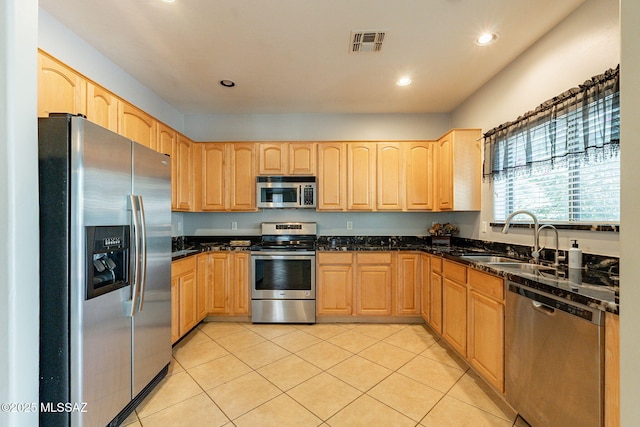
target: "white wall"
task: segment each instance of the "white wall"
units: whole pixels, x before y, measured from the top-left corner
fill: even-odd
[[[180,132],[184,132],[184,116],[152,91],[134,78],[46,12],[39,8],[38,37],[38,47],[102,86]]]
[[[37,132],[36,36],[37,32],[37,0],[5,0],[0,3],[0,88],[0,367],[0,403],[38,403],[38,342],[39,306],[38,245],[39,241],[38,224]],[[6,412],[2,410],[0,414],[0,426],[34,426],[38,424],[38,412]]]
[[[536,43],[455,110],[452,114],[452,127],[479,127],[486,131],[508,121],[514,120],[520,115],[535,108],[543,102],[620,63],[619,0],[587,0],[582,6]],[[513,229],[505,236],[497,228],[481,234],[480,222],[491,222],[493,218],[492,189],[491,184],[483,184],[482,203],[482,214],[474,218],[469,216],[473,224],[466,224],[466,229],[474,229],[473,234],[467,237],[529,245],[532,239],[530,231]],[[560,230],[560,248],[567,249],[570,245],[569,239],[578,239],[583,252],[603,255],[620,256],[618,233]],[[549,247],[553,242],[551,235],[543,238],[542,243]],[[499,48],[499,42],[492,48]]]
[[[638,24],[640,20],[640,3],[636,0],[623,0],[621,10],[621,32],[622,36],[621,69],[621,185],[622,202],[621,204],[622,228],[620,243],[621,251],[621,333],[621,426],[626,427],[636,426],[640,417],[640,371],[640,312],[637,308],[640,303],[640,287],[638,283],[640,275],[640,264],[637,259],[638,242],[640,235],[640,200],[637,196],[640,179],[640,145],[638,141],[640,133],[640,86],[637,81],[640,74],[640,34]]]
[[[196,141],[241,141],[274,140],[278,141],[303,140],[436,140],[451,128],[450,114],[246,114],[235,115],[185,115],[185,132]]]

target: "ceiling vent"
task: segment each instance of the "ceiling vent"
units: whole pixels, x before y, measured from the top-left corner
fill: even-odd
[[[383,44],[385,38],[386,32],[382,31],[351,31],[351,38],[350,53],[379,52],[382,50]]]

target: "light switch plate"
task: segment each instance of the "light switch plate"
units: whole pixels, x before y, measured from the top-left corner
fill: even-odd
[[[238,226],[236,221],[232,221],[234,222],[231,222],[231,229],[233,230],[237,230],[237,228]]]

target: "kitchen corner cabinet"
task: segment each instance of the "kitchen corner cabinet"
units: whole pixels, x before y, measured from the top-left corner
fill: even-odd
[[[355,270],[355,315],[392,315],[392,289],[394,286],[392,255],[390,252],[380,252],[376,253],[356,253]]]
[[[436,176],[435,185],[437,197],[436,209],[442,211],[448,211],[452,210],[463,211],[481,210],[481,148],[480,143],[481,131],[477,129],[454,129],[439,139],[436,144]]]
[[[353,257],[352,253],[331,252],[319,252],[317,256],[317,281],[316,285],[317,299],[317,315],[352,315],[353,285]]]
[[[472,269],[468,269],[468,335],[467,339],[468,359],[471,365],[491,384],[499,391],[504,393],[504,352],[505,346],[504,341],[505,319],[505,286],[502,278]]]
[[[347,209],[354,211],[364,210],[369,212],[375,208],[376,182],[376,143],[347,143]]]
[[[442,336],[451,346],[463,356],[467,356],[467,270],[466,266],[444,259],[442,269],[443,278],[442,287]]]
[[[153,117],[136,107],[124,101],[119,104],[120,110],[118,116],[118,125],[119,133],[129,139],[155,150],[156,149],[157,127],[157,122]]]
[[[242,314],[250,314],[250,302],[251,296],[249,291],[250,287],[250,257],[248,252],[234,252],[231,256],[231,288],[233,300],[232,301],[233,314],[237,315]]]
[[[317,187],[318,191],[317,206],[317,210],[322,211],[342,211],[346,209],[347,165],[346,144],[338,142],[333,143],[318,143],[318,172]]]
[[[82,76],[63,64],[43,52],[38,51],[38,117],[48,117],[50,113],[86,114],[86,81]]]
[[[100,86],[89,81],[87,84],[87,102],[86,115],[88,120],[114,132],[118,133],[118,112],[120,100],[113,94]]]
[[[196,273],[197,269],[196,256],[172,262],[172,284],[171,288],[172,296],[172,342],[176,342],[181,337],[194,327],[198,323],[197,316],[197,277]]]
[[[198,254],[196,257],[196,300],[196,319],[198,323],[207,316],[207,284],[209,280],[210,270],[208,267],[208,263],[209,259],[207,254]]]
[[[395,315],[421,315],[421,282],[422,280],[421,255],[418,253],[401,252],[397,254],[397,270],[398,274],[395,287],[396,309]]]

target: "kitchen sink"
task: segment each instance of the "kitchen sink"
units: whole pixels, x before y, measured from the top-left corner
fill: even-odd
[[[485,263],[525,263],[524,261],[520,261],[516,259],[501,256],[493,255],[467,254],[469,255],[462,255],[461,258],[466,260]]]
[[[538,264],[534,264],[523,262],[486,262],[490,265],[497,268],[507,269],[511,269],[525,271],[553,271],[557,270],[553,267]]]

